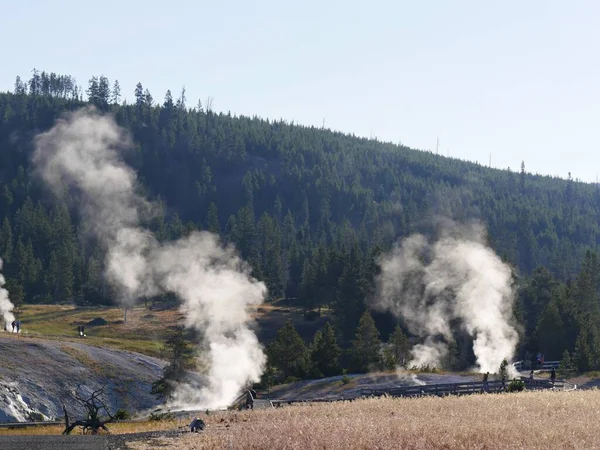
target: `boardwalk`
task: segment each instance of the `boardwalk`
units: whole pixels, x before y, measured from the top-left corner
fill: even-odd
[[[504,392],[511,381],[504,383],[501,381],[489,381],[486,387],[483,382],[469,382],[406,386],[394,388],[381,389],[377,388],[368,388],[362,389],[360,398],[388,396],[395,397],[445,396],[454,395],[460,395],[479,394],[484,392],[491,393],[495,393]],[[576,386],[563,380],[556,380],[553,384],[550,380],[544,379],[538,379],[530,380],[524,377],[519,381],[523,381],[527,390],[569,390],[576,389]],[[273,406],[282,406],[286,404],[318,402],[328,402],[348,400],[354,400],[354,398],[340,398],[338,399],[318,399],[302,400],[298,399],[280,400],[274,399],[270,401]]]
[[[511,381],[504,383],[501,381],[489,381],[487,386],[482,382],[457,383],[445,384],[423,385],[411,386],[387,389],[362,389],[362,396],[378,396],[387,395],[395,397],[410,397],[428,395],[444,396],[449,395],[462,395],[486,392],[492,393],[505,391]],[[525,384],[526,390],[540,390],[544,389],[565,390],[569,390],[577,387],[563,380],[557,380],[553,383],[548,380],[536,380],[521,379]]]

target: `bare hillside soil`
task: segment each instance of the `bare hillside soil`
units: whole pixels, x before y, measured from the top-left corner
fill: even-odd
[[[0,353],[2,357],[0,368],[0,422],[20,422],[32,420],[62,420],[63,415],[61,402],[65,401],[74,415],[81,415],[83,411],[72,398],[71,391],[80,385],[84,392],[91,392],[106,383],[106,397],[113,412],[120,407],[132,412],[155,407],[158,403],[154,396],[150,395],[151,383],[160,378],[165,361],[137,353],[93,346],[80,342],[71,342],[55,340],[46,340],[7,333],[0,333]]]
[[[71,305],[25,305],[16,313],[22,324],[21,333],[0,332],[0,353],[2,357],[0,367],[0,422],[62,419],[62,400],[75,406],[69,393],[79,384],[90,392],[107,382],[106,394],[113,411],[121,407],[131,412],[150,409],[159,404],[150,393],[151,383],[161,377],[166,355],[164,343],[170,331],[182,324],[183,316],[177,307],[148,304],[129,309],[125,320],[123,309],[114,307],[78,307]],[[287,304],[264,304],[252,313],[254,320],[252,325],[262,342],[266,343],[275,336],[277,329],[291,319],[308,340],[322,325],[324,318],[305,322],[301,309]],[[82,324],[85,328],[85,338],[78,336],[78,328]]]

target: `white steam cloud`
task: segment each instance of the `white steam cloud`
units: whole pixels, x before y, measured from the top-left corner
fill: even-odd
[[[518,334],[513,324],[514,295],[510,268],[485,244],[483,229],[474,225],[467,233],[460,233],[455,230],[444,233],[436,242],[429,242],[423,235],[413,235],[404,240],[380,260],[381,272],[378,278],[379,295],[376,300],[376,308],[389,311],[403,319],[411,332],[421,337],[424,342],[413,347],[411,365],[430,365],[440,367],[448,351],[448,344],[453,338],[453,331],[459,326],[473,338],[473,349],[478,370],[496,372],[504,358],[511,360],[518,342]]]
[[[0,313],[4,321],[5,326],[5,330],[7,330],[9,325],[15,320],[15,316],[12,312],[14,308],[13,304],[10,300],[8,291],[3,287],[5,284],[5,279],[1,272],[3,267],[3,261],[0,257]]]
[[[266,361],[261,345],[249,327],[250,319],[247,307],[262,303],[267,287],[250,276],[250,267],[237,256],[233,248],[220,245],[218,237],[208,232],[197,232],[175,242],[160,243],[149,230],[140,227],[141,220],[150,216],[153,211],[152,205],[137,192],[136,174],[122,159],[120,151],[131,144],[127,133],[115,123],[112,117],[98,114],[93,108],[85,108],[61,117],[50,131],[36,136],[36,149],[33,160],[43,180],[59,195],[66,189],[75,189],[80,199],[80,209],[86,224],[107,248],[105,276],[117,290],[123,305],[132,305],[138,297],[174,293],[183,301],[182,309],[185,314],[185,326],[202,332],[208,356],[209,371],[201,386],[180,386],[176,393],[174,406],[193,407],[200,409],[225,407],[233,401],[246,383],[259,381]]]

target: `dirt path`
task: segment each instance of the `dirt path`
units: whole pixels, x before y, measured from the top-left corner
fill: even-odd
[[[34,449],[47,450],[127,450],[128,448],[122,438],[118,436],[94,436],[75,435],[71,436],[0,436],[0,448],[14,450],[30,450]]]

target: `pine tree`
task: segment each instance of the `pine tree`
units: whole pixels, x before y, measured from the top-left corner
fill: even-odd
[[[568,350],[564,350],[561,361],[560,362],[559,371],[568,373],[574,371],[575,367],[574,361],[573,360]]]
[[[539,319],[534,335],[537,344],[537,348],[550,360],[558,359],[565,349],[567,345],[564,324],[560,312],[556,303],[552,302],[547,305]]]
[[[315,275],[313,267],[309,259],[305,258],[303,265],[300,286],[300,290],[299,294],[300,302],[303,306],[305,314],[313,309],[316,303],[314,288],[315,282]]]
[[[360,317],[364,310],[364,301],[367,290],[362,264],[363,264],[360,250],[356,243],[345,257],[343,264],[343,269],[338,284],[337,298],[333,306],[333,311],[338,329],[344,340],[350,339],[357,326]]]
[[[398,324],[396,326],[393,333],[389,337],[388,343],[384,353],[385,364],[388,369],[394,369],[397,367],[405,367],[408,361],[410,349],[411,347],[408,338]]]
[[[142,84],[138,82],[134,93],[136,106],[139,112],[144,104],[145,104],[144,91]]]
[[[109,80],[103,75],[98,79],[97,96],[97,105],[103,109],[106,109],[109,105],[111,93]]]
[[[275,338],[268,347],[267,351],[269,363],[281,372],[284,380],[290,377],[303,377],[307,372],[309,356],[308,350],[303,340],[292,323],[288,322],[286,325],[278,330]]]
[[[380,357],[381,344],[379,334],[371,314],[369,311],[365,311],[361,317],[356,332],[355,339],[352,343],[352,360],[354,367],[357,372],[366,372],[376,370],[381,366],[381,355]]]
[[[151,393],[161,399],[170,400],[176,388],[184,379],[187,371],[193,369],[194,365],[194,350],[184,335],[183,328],[179,326],[171,335],[166,342],[167,351],[170,353],[170,360],[168,365],[164,367],[162,377],[153,383]]]
[[[322,330],[316,332],[310,347],[310,356],[312,372],[318,377],[327,377],[337,375],[341,372],[340,370],[339,359],[342,352],[336,341],[335,334],[333,327],[327,322]]]
[[[13,252],[13,241],[12,230],[8,218],[5,218],[3,222],[2,227],[0,230],[0,257],[6,262],[4,263],[8,263],[12,260]]]
[[[208,208],[207,216],[205,221],[205,225],[207,230],[218,235],[221,233],[217,206],[214,202],[211,202]]]
[[[114,84],[113,85],[111,99],[111,103],[114,105],[119,105],[120,100],[121,96],[121,90],[120,85],[118,80],[115,80]]]

